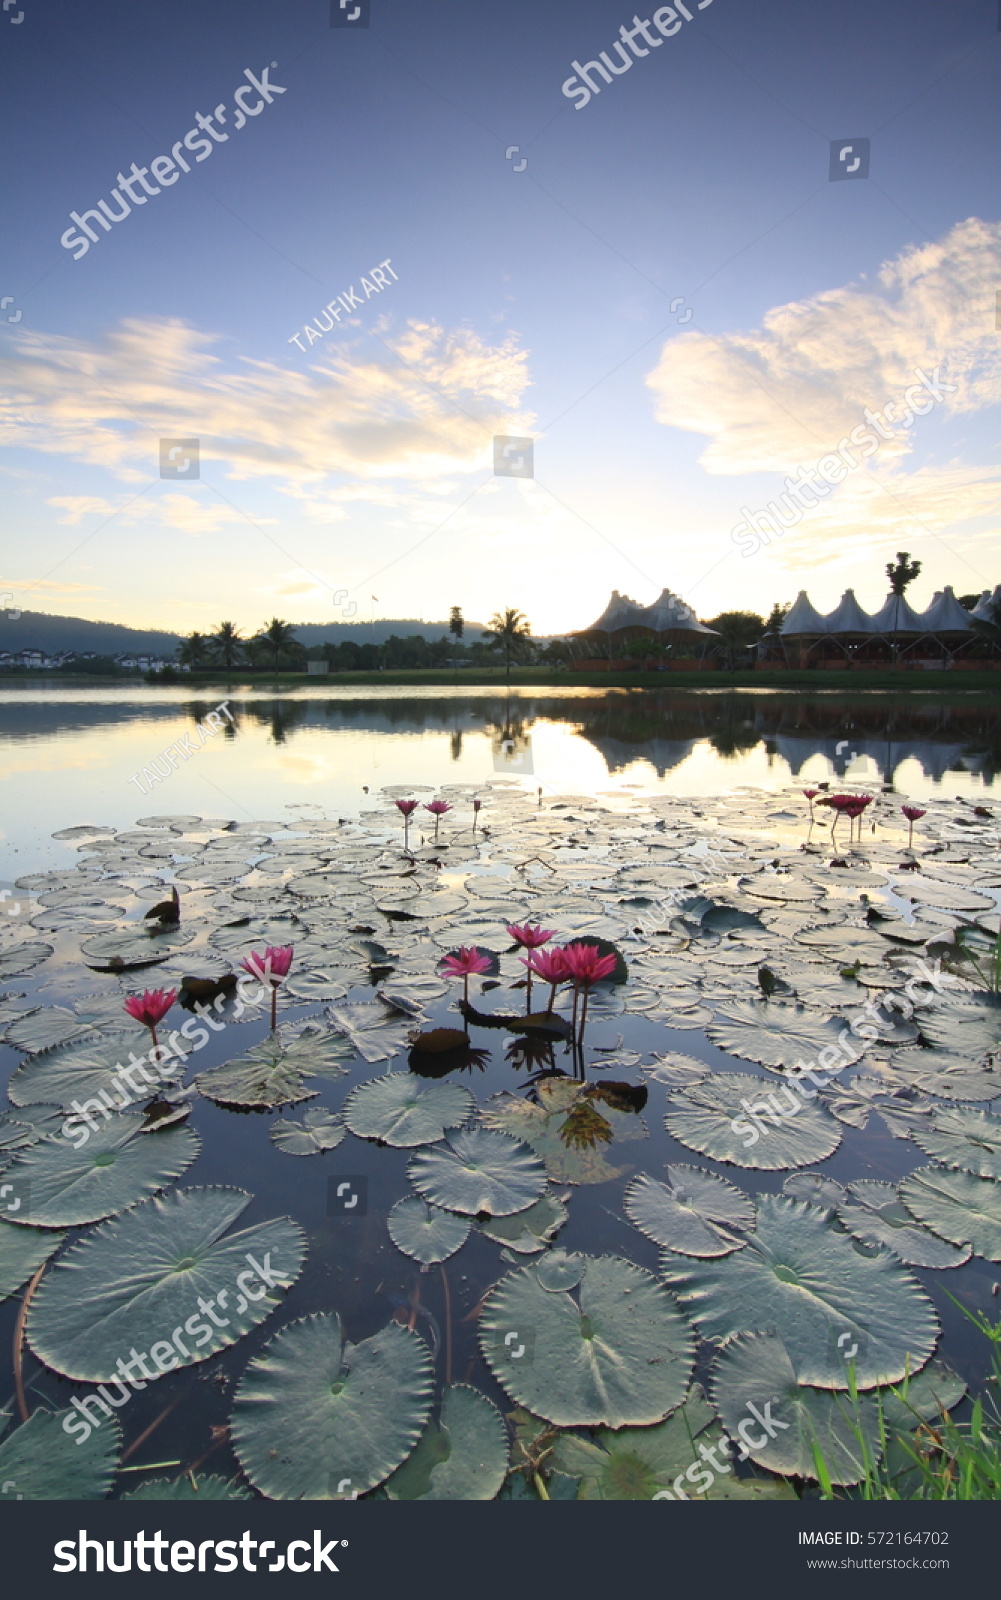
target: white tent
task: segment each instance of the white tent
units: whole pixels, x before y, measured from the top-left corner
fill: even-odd
[[[936,634],[961,632],[968,633],[973,631],[970,615],[956,598],[951,587],[947,587],[940,593],[935,595],[927,610],[922,614],[921,619],[926,632]]]
[[[870,636],[876,632],[873,618],[861,608],[852,589],[847,589],[838,606],[825,619],[825,631],[832,635],[841,635],[852,634]]]
[[[800,591],[795,602],[783,622],[779,633],[784,637],[805,636],[822,636],[828,631],[826,618],[822,617],[812,605],[805,591]]]

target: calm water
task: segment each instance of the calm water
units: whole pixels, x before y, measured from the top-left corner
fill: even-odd
[[[786,692],[544,690],[447,689],[307,688],[273,697],[240,688],[228,697],[233,722],[203,743],[195,730],[227,691],[196,698],[182,688],[50,689],[46,687],[0,691],[0,879],[65,862],[66,848],[50,841],[52,832],[83,822],[124,826],[147,814],[184,813],[238,820],[290,817],[300,807],[351,817],[366,803],[364,787],[486,781],[504,775],[546,792],[597,793],[627,787],[695,796],[724,792],[747,785],[766,788],[845,778],[854,784],[892,783],[910,797],[991,792],[1001,769],[1001,712],[991,696],[806,695]],[[188,756],[162,754],[187,735]]]

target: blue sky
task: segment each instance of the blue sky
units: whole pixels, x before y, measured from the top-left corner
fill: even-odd
[[[341,620],[342,613],[441,616],[455,603],[475,618],[517,604],[541,633],[586,625],[616,587],[648,602],[667,584],[705,614],[792,599],[801,586],[828,607],[848,584],[875,605],[886,560],[904,546],[924,562],[917,599],[946,583],[971,592],[998,583],[1001,229],[999,222],[1001,39],[996,1],[714,0],[579,109],[560,89],[572,72],[652,13],[609,0],[372,1],[370,28],[330,28],[330,0],[130,3],[20,0],[21,23],[0,19],[1,116],[6,149],[2,293],[14,298],[0,317],[6,510],[0,588],[28,607],[185,631],[230,618],[251,632],[274,613],[302,621]],[[925,415],[880,448],[770,546],[746,557],[731,534],[743,516],[781,494],[784,478],[830,454],[871,409],[899,399],[919,367],[952,385]],[[110,197],[119,173],[163,155],[220,104],[228,138],[100,237],[79,260],[59,243],[71,217]],[[493,477],[492,437],[500,433],[535,437],[535,480]],[[869,137],[870,179],[829,183],[830,142]],[[199,438],[200,479],[160,479],[158,440]],[[290,340],[351,285],[363,304],[303,352]],[[282,93],[236,130],[233,91],[265,70]],[[360,279],[388,257],[396,280],[366,300]]]

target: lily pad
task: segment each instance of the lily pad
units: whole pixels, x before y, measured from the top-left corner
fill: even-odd
[[[174,1182],[198,1156],[201,1146],[198,1137],[187,1127],[173,1127],[149,1137],[139,1137],[144,1120],[141,1114],[122,1112],[90,1133],[87,1142],[77,1147],[66,1141],[44,1140],[20,1153],[4,1172],[4,1181],[24,1190],[27,1203],[22,1210],[7,1213],[12,1223],[33,1228],[58,1228],[93,1223],[125,1209]]]
[[[389,1234],[394,1243],[404,1254],[426,1265],[439,1263],[451,1257],[465,1242],[469,1235],[471,1224],[467,1218],[454,1215],[415,1196],[408,1196],[397,1202],[390,1211],[387,1223]]]
[[[253,1497],[237,1483],[217,1475],[185,1474],[173,1479],[155,1478],[146,1481],[136,1491],[120,1496],[123,1501],[147,1500],[220,1501],[249,1500]]]
[[[308,1088],[302,1068],[289,1054],[278,1039],[270,1038],[247,1051],[246,1055],[194,1077],[194,1086],[203,1097],[223,1106],[243,1110],[267,1110],[300,1103],[317,1095],[319,1091]]]
[[[53,946],[43,941],[30,941],[9,947],[0,953],[0,981],[5,981],[9,978],[29,973],[53,953]]]
[[[56,1045],[61,1045],[92,1032],[92,1028],[76,1014],[57,1006],[40,1009],[10,1024],[3,1035],[4,1042],[21,1051],[30,1052],[42,1051]]]
[[[585,1258],[575,1300],[570,1292],[544,1288],[532,1263],[504,1277],[489,1295],[480,1323],[480,1342],[485,1360],[504,1389],[519,1404],[560,1427],[603,1425],[615,1428],[659,1422],[686,1396],[694,1358],[694,1344],[689,1326],[666,1291],[650,1273],[619,1257]],[[513,1356],[531,1340],[531,1360],[522,1364]]]
[[[528,1101],[519,1095],[504,1092],[494,1097],[482,1111],[485,1126],[501,1129],[529,1145],[544,1162],[550,1178],[556,1182],[578,1185],[599,1184],[618,1178],[631,1170],[635,1162],[608,1159],[612,1150],[619,1156],[618,1145],[620,1141],[645,1139],[649,1133],[641,1116],[602,1105],[599,1115],[611,1137],[598,1142],[574,1141],[569,1138],[567,1125],[580,1105],[587,1105],[584,1086],[569,1079],[560,1078],[541,1082],[537,1088],[538,1102]]]
[[[349,1129],[358,1137],[378,1140],[395,1147],[410,1147],[438,1142],[448,1129],[457,1128],[468,1121],[476,1105],[474,1097],[464,1086],[445,1082],[425,1082],[411,1073],[397,1072],[374,1079],[355,1088],[344,1103],[344,1119]]]
[[[279,1120],[274,1123],[270,1131],[271,1141],[285,1154],[296,1156],[307,1156],[324,1153],[337,1147],[343,1139],[346,1131],[343,1118],[324,1107],[306,1109],[301,1122]]]
[[[921,1368],[932,1354],[939,1328],[930,1303],[911,1274],[888,1252],[864,1257],[847,1235],[836,1230],[827,1213],[804,1202],[767,1194],[759,1199],[757,1229],[743,1250],[716,1260],[695,1261],[664,1251],[660,1270],[705,1337],[725,1340],[742,1331],[774,1332],[786,1347],[799,1382],[829,1389],[844,1389],[850,1385],[843,1352],[856,1345],[855,1380],[860,1390],[895,1381]]]
[[[839,1041],[839,1036],[845,1029],[845,1022],[799,1005],[774,999],[744,1001],[728,1001],[717,1010],[715,1019],[705,1030],[712,1042],[729,1053],[772,1069],[788,1070],[802,1063],[836,1071],[861,1059],[866,1043],[850,1035]],[[829,1052],[830,1061],[821,1060]]]
[[[84,1419],[73,1409],[55,1412],[40,1408],[34,1411],[27,1421],[0,1441],[0,1480],[4,1485],[4,1493],[28,1501],[70,1501],[103,1500],[109,1495],[117,1469],[122,1433],[117,1417],[104,1418],[101,1426],[83,1434]]]
[[[230,1431],[235,1453],[251,1483],[272,1500],[348,1500],[384,1482],[412,1451],[427,1420],[433,1389],[433,1366],[423,1341],[394,1322],[356,1345],[345,1343],[337,1314],[318,1314],[284,1327],[249,1365],[237,1391]]]
[[[215,1187],[182,1190],[143,1203],[92,1231],[69,1248],[43,1280],[31,1304],[27,1328],[29,1344],[42,1361],[60,1373],[84,1382],[113,1381],[118,1375],[117,1358],[127,1359],[132,1347],[146,1353],[161,1372],[200,1363],[212,1357],[265,1320],[299,1276],[305,1255],[304,1231],[287,1216],[265,1221],[235,1234],[227,1232],[253,1198],[243,1190]],[[212,1302],[215,1316],[206,1315],[199,1299]],[[172,1135],[166,1134],[142,1141],[145,1146]]]
[[[921,1149],[939,1163],[986,1178],[1001,1179],[1001,1117],[968,1108],[942,1108],[932,1115],[929,1125],[915,1128],[912,1137]]]
[[[12,1075],[8,1087],[9,1098],[16,1107],[45,1103],[60,1105],[69,1111],[75,1101],[88,1102],[100,1097],[110,1099],[109,1111],[127,1108],[131,1100],[138,1104],[156,1093],[164,1078],[176,1078],[183,1075],[185,1068],[184,1057],[164,1058],[156,1068],[146,1057],[141,1067],[128,1065],[134,1041],[119,1037],[91,1043],[72,1042],[25,1059]],[[177,1041],[180,1051],[191,1048],[178,1034]],[[127,1079],[122,1076],[123,1069],[130,1075]]]
[[[895,1053],[891,1060],[892,1066],[910,1086],[941,1099],[960,1101],[987,1101],[1001,1095],[1001,1071],[986,1061],[976,1065],[968,1059],[949,1050],[929,1049],[907,1049]]]
[[[719,1161],[766,1171],[811,1166],[831,1155],[841,1142],[842,1132],[838,1122],[818,1104],[803,1100],[787,1083],[779,1091],[747,1074],[715,1073],[670,1098],[665,1124],[669,1133],[688,1148]]]
[[[16,1293],[58,1249],[66,1237],[65,1233],[44,1231],[14,1227],[6,1222],[0,1222],[0,1301]]]
[[[838,1220],[859,1240],[867,1246],[888,1248],[907,1265],[928,1269],[948,1269],[964,1264],[972,1253],[969,1244],[961,1247],[946,1242],[918,1224],[902,1205],[895,1185],[871,1180],[862,1180],[852,1183],[837,1208]]]
[[[530,1147],[506,1134],[482,1126],[452,1133],[445,1142],[420,1151],[411,1161],[407,1173],[417,1191],[434,1205],[466,1215],[508,1216],[523,1211],[539,1198],[547,1183],[546,1169]]]
[[[713,1398],[725,1428],[732,1438],[741,1439],[752,1460],[776,1473],[818,1480],[817,1453],[822,1458],[831,1482],[838,1485],[854,1484],[864,1476],[867,1456],[871,1462],[878,1458],[879,1422],[875,1403],[865,1396],[853,1401],[848,1395],[801,1384],[782,1340],[774,1334],[742,1334],[730,1340],[719,1355],[712,1382]]]
[[[126,929],[100,934],[81,943],[81,956],[88,966],[105,971],[129,970],[159,963],[189,944],[196,936],[193,928],[175,928],[158,932]]]
[[[508,1439],[506,1426],[498,1409],[476,1389],[462,1383],[445,1389],[439,1423],[429,1422],[412,1456],[389,1478],[384,1489],[391,1500],[457,1501],[493,1500],[505,1480],[508,1461]]]
[[[667,1185],[644,1174],[633,1181],[626,1191],[623,1202],[626,1213],[637,1228],[653,1241],[683,1254],[699,1257],[716,1257],[744,1247],[755,1222],[754,1207],[743,1192],[722,1178],[702,1168],[684,1165],[667,1165]]]
[[[900,1185],[900,1196],[909,1212],[936,1234],[956,1245],[971,1245],[974,1253],[988,1260],[1001,1261],[1001,1184],[992,1179],[939,1166],[926,1166],[910,1174]]]
[[[561,1201],[545,1193],[534,1205],[512,1217],[492,1219],[479,1225],[481,1233],[518,1254],[533,1254],[548,1248],[568,1218],[567,1208]]]

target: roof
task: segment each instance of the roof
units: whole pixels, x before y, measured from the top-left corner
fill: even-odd
[[[855,634],[871,635],[876,631],[873,618],[860,607],[853,590],[849,588],[844,594],[838,606],[825,619],[826,631],[832,634]]]
[[[931,603],[923,615],[922,620],[927,631],[936,633],[949,632],[969,632],[973,631],[970,615],[956,598],[951,587],[946,587],[941,593],[934,596]]]
[[[1001,611],[1001,584],[992,592],[985,589],[980,600],[971,613],[972,618],[980,621],[993,622],[995,618],[993,612],[995,606]]]
[[[681,631],[715,636],[715,631],[707,627],[698,620],[691,606],[665,587],[655,602],[641,613],[643,621],[656,632]]]
[[[781,636],[808,635],[823,635],[828,631],[826,619],[819,614],[812,605],[805,591],[800,591],[795,602],[786,617],[780,630]]]
[[[893,634],[908,633],[920,635],[930,631],[923,615],[915,612],[908,604],[904,596],[891,593],[882,606],[872,619],[875,632],[882,634]]]
[[[586,633],[599,632],[611,633],[622,628],[638,624],[643,625],[644,609],[628,596],[622,595],[617,590],[613,590],[611,598],[601,616],[592,624],[582,631]]]

